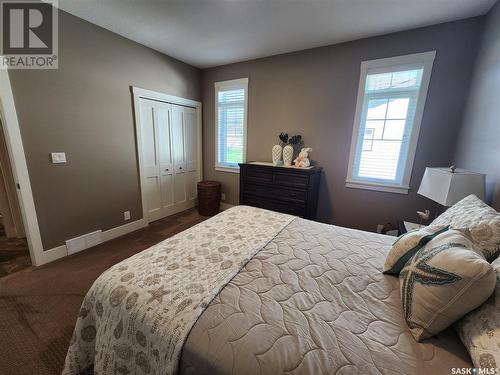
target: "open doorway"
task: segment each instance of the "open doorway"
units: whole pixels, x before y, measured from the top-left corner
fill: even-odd
[[[0,118],[0,277],[16,272],[31,266],[31,262],[29,250],[25,234],[16,188],[16,184],[14,178],[4,133],[3,125]]]

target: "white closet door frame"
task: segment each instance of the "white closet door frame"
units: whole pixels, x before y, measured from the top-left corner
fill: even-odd
[[[145,172],[143,163],[142,136],[139,128],[140,124],[140,100],[141,98],[194,108],[196,111],[196,117],[198,137],[197,136],[198,162],[198,180],[201,180],[203,175],[202,152],[202,103],[194,100],[179,97],[159,92],[132,86],[132,90],[134,103],[135,119],[135,126],[137,141],[137,153],[139,164],[140,183],[141,193],[141,197],[143,212],[143,219],[148,220],[147,208],[145,190],[143,185]]]

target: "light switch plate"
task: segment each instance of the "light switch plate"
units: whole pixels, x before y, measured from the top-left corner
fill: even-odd
[[[51,155],[51,159],[53,164],[67,163],[65,152],[52,152]]]

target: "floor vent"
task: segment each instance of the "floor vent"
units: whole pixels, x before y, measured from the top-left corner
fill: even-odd
[[[95,246],[102,243],[102,230],[97,230],[99,231],[92,232],[66,241],[66,245],[69,256],[70,255],[91,247]]]

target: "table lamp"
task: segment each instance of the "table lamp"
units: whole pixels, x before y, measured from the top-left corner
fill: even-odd
[[[463,169],[458,169],[454,166],[447,168],[431,168],[427,167],[421,182],[418,193],[446,207],[450,207],[470,194],[474,194],[483,201],[485,197],[485,174],[476,173]],[[425,217],[419,214],[420,217],[426,220],[429,218],[429,214]],[[426,209],[426,213],[430,212]]]

